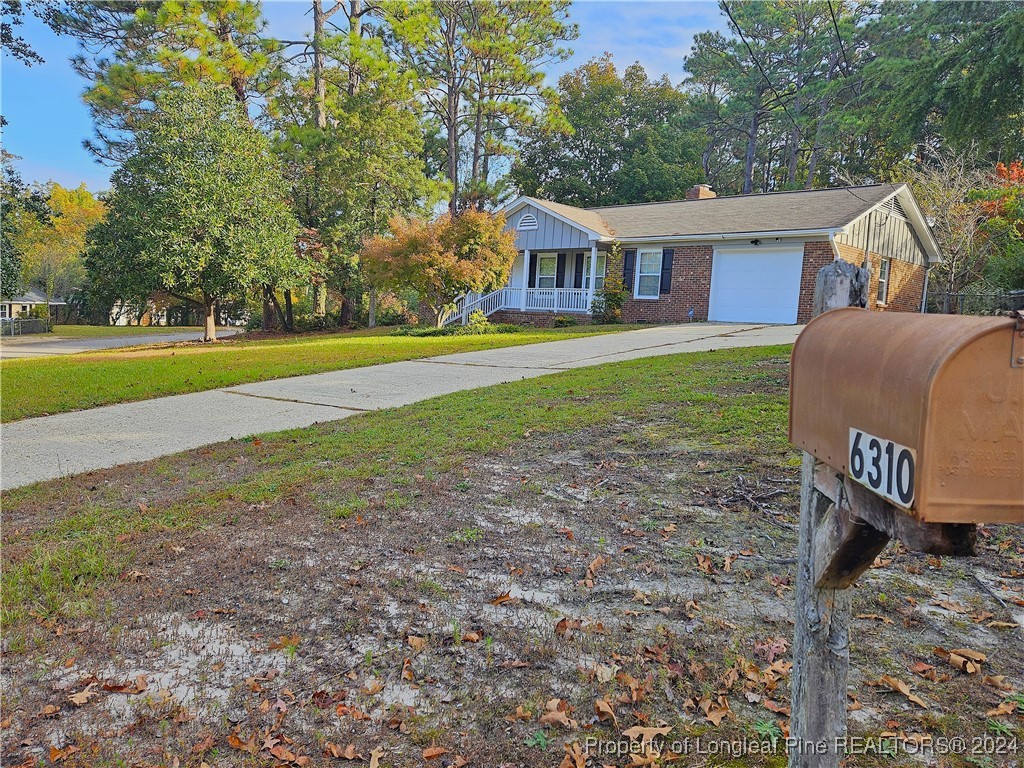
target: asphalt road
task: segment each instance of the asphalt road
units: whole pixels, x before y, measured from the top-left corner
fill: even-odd
[[[183,333],[166,333],[146,335],[131,335],[111,337],[87,338],[63,338],[58,336],[42,335],[7,337],[0,339],[0,359],[5,359],[62,355],[132,346],[201,340],[201,334],[194,331]],[[218,338],[227,338],[239,331],[233,330],[218,330]]]

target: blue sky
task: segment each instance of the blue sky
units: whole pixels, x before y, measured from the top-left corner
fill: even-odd
[[[108,188],[110,169],[97,163],[81,144],[92,133],[91,120],[80,96],[86,84],[71,69],[67,59],[75,52],[74,40],[58,37],[29,13],[19,32],[46,61],[28,68],[4,54],[0,74],[0,110],[9,123],[3,134],[4,149],[22,158],[16,162],[25,181],[55,181],[71,187],[84,182],[95,192]],[[682,80],[682,61],[690,47],[694,33],[710,29],[725,29],[715,2],[641,2],[582,0],[572,6],[571,17],[580,27],[580,37],[572,45],[573,57],[550,73],[551,79],[606,51],[611,52],[620,68],[638,60],[653,78],[666,73],[675,84]],[[310,4],[304,0],[269,0],[263,4],[271,34],[284,38],[305,37],[311,24],[306,14]]]

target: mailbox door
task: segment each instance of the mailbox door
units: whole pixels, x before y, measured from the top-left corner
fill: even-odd
[[[1011,366],[1014,328],[1008,325],[977,338],[956,352],[933,377],[926,419],[922,462],[927,462],[929,470],[921,476],[920,502],[929,522],[991,522],[1024,523],[1024,367]]]

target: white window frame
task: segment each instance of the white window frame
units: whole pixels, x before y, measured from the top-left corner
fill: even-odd
[[[635,271],[633,294],[634,298],[642,300],[656,300],[660,298],[661,275],[663,266],[663,250],[660,248],[646,248],[637,250],[634,267]],[[654,294],[641,294],[640,289],[641,277],[651,277],[656,275],[657,281],[657,286]],[[657,272],[642,272],[641,267],[644,254],[657,256]]]
[[[878,285],[876,299],[876,303],[883,305],[887,305],[888,300],[889,284],[891,279],[892,267],[892,258],[882,258],[879,262],[879,268]]]
[[[607,254],[599,251],[597,257],[597,263],[595,267],[595,291],[602,290],[606,276],[607,264]],[[590,254],[585,254],[585,264],[583,280],[583,289],[589,290],[590,284],[590,278],[589,271],[591,258]]]
[[[554,289],[557,284],[557,254],[538,254],[537,272],[536,279],[536,287],[539,289]],[[550,276],[542,276],[542,263],[547,260],[554,262],[554,268]],[[550,280],[550,285],[543,285],[541,280]]]

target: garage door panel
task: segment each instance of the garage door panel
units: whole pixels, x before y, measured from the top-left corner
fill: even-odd
[[[797,318],[803,257],[802,246],[799,250],[775,251],[758,250],[744,251],[721,250],[714,253],[709,313],[711,321],[736,322],[795,323]]]

